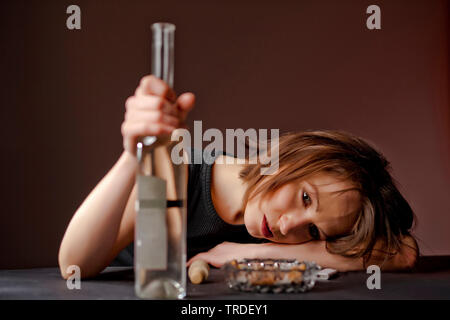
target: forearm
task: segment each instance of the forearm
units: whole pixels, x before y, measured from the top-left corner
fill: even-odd
[[[310,241],[310,242],[299,244],[281,244],[273,243],[255,244],[259,248],[255,248],[253,258],[260,258],[285,259],[296,259],[300,261],[313,261],[324,268],[332,268],[342,272],[361,270],[363,269],[363,258],[347,258],[342,256],[329,253],[326,249],[326,245],[325,241]]]
[[[125,151],[113,167],[91,192],[76,212],[71,221],[67,229],[61,244],[59,254],[59,263],[62,276],[66,277],[66,270],[69,265],[77,265],[80,267],[83,277],[96,274],[102,270],[110,257],[110,253],[116,241],[123,213],[135,181],[136,163],[135,158]]]
[[[309,261],[313,261],[323,267],[332,268],[342,272],[362,270],[369,265],[379,265],[383,271],[398,271],[410,269],[414,266],[417,260],[417,245],[415,241],[412,237],[408,236],[403,238],[403,244],[399,252],[385,259],[385,255],[379,254],[377,250],[382,248],[380,242],[376,244],[371,259],[364,264],[363,258],[348,258],[336,254],[332,254],[327,251],[325,241],[312,241],[305,243],[294,245],[271,243],[257,244],[253,251],[256,258],[294,259]]]
[[[333,255],[327,252],[325,246],[325,242],[321,241],[316,241],[299,244],[285,244],[273,243],[251,244],[244,244],[227,242],[223,242],[207,252],[200,253],[191,259],[189,263],[197,259],[203,259],[213,266],[220,267],[226,262],[235,259],[253,258],[264,259],[296,259],[300,261],[313,261],[322,267],[327,267],[343,271],[361,270],[363,267],[362,259],[353,259],[347,258],[337,255]]]

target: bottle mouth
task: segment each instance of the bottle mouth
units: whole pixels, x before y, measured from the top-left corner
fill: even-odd
[[[159,31],[166,32],[174,32],[176,28],[174,24],[169,23],[165,22],[158,22],[152,24],[151,28],[153,31],[154,32],[161,32]]]

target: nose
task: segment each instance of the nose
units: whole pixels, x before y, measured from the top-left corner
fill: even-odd
[[[281,216],[279,222],[279,229],[282,235],[287,236],[289,232],[292,232],[293,230],[297,230],[305,225],[309,223],[307,218],[299,212],[289,212],[291,213],[286,213]]]

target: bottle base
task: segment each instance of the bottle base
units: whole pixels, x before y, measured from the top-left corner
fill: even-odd
[[[184,288],[177,282],[173,280],[169,279],[159,278],[161,279],[155,279],[143,286],[136,287],[136,294],[139,298],[144,299],[182,299],[186,296],[186,292]]]

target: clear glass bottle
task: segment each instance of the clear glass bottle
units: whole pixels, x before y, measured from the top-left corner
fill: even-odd
[[[172,148],[176,142],[170,141],[170,137],[145,137],[138,142],[137,148],[138,170],[136,179],[138,191],[136,205],[135,252],[135,292],[138,297],[148,299],[183,299],[186,294],[186,226],[187,166],[183,164],[175,164],[171,159]],[[173,88],[174,58],[174,38],[175,26],[168,23],[154,23],[152,27],[153,38],[152,43],[152,74],[164,80],[169,86]]]

